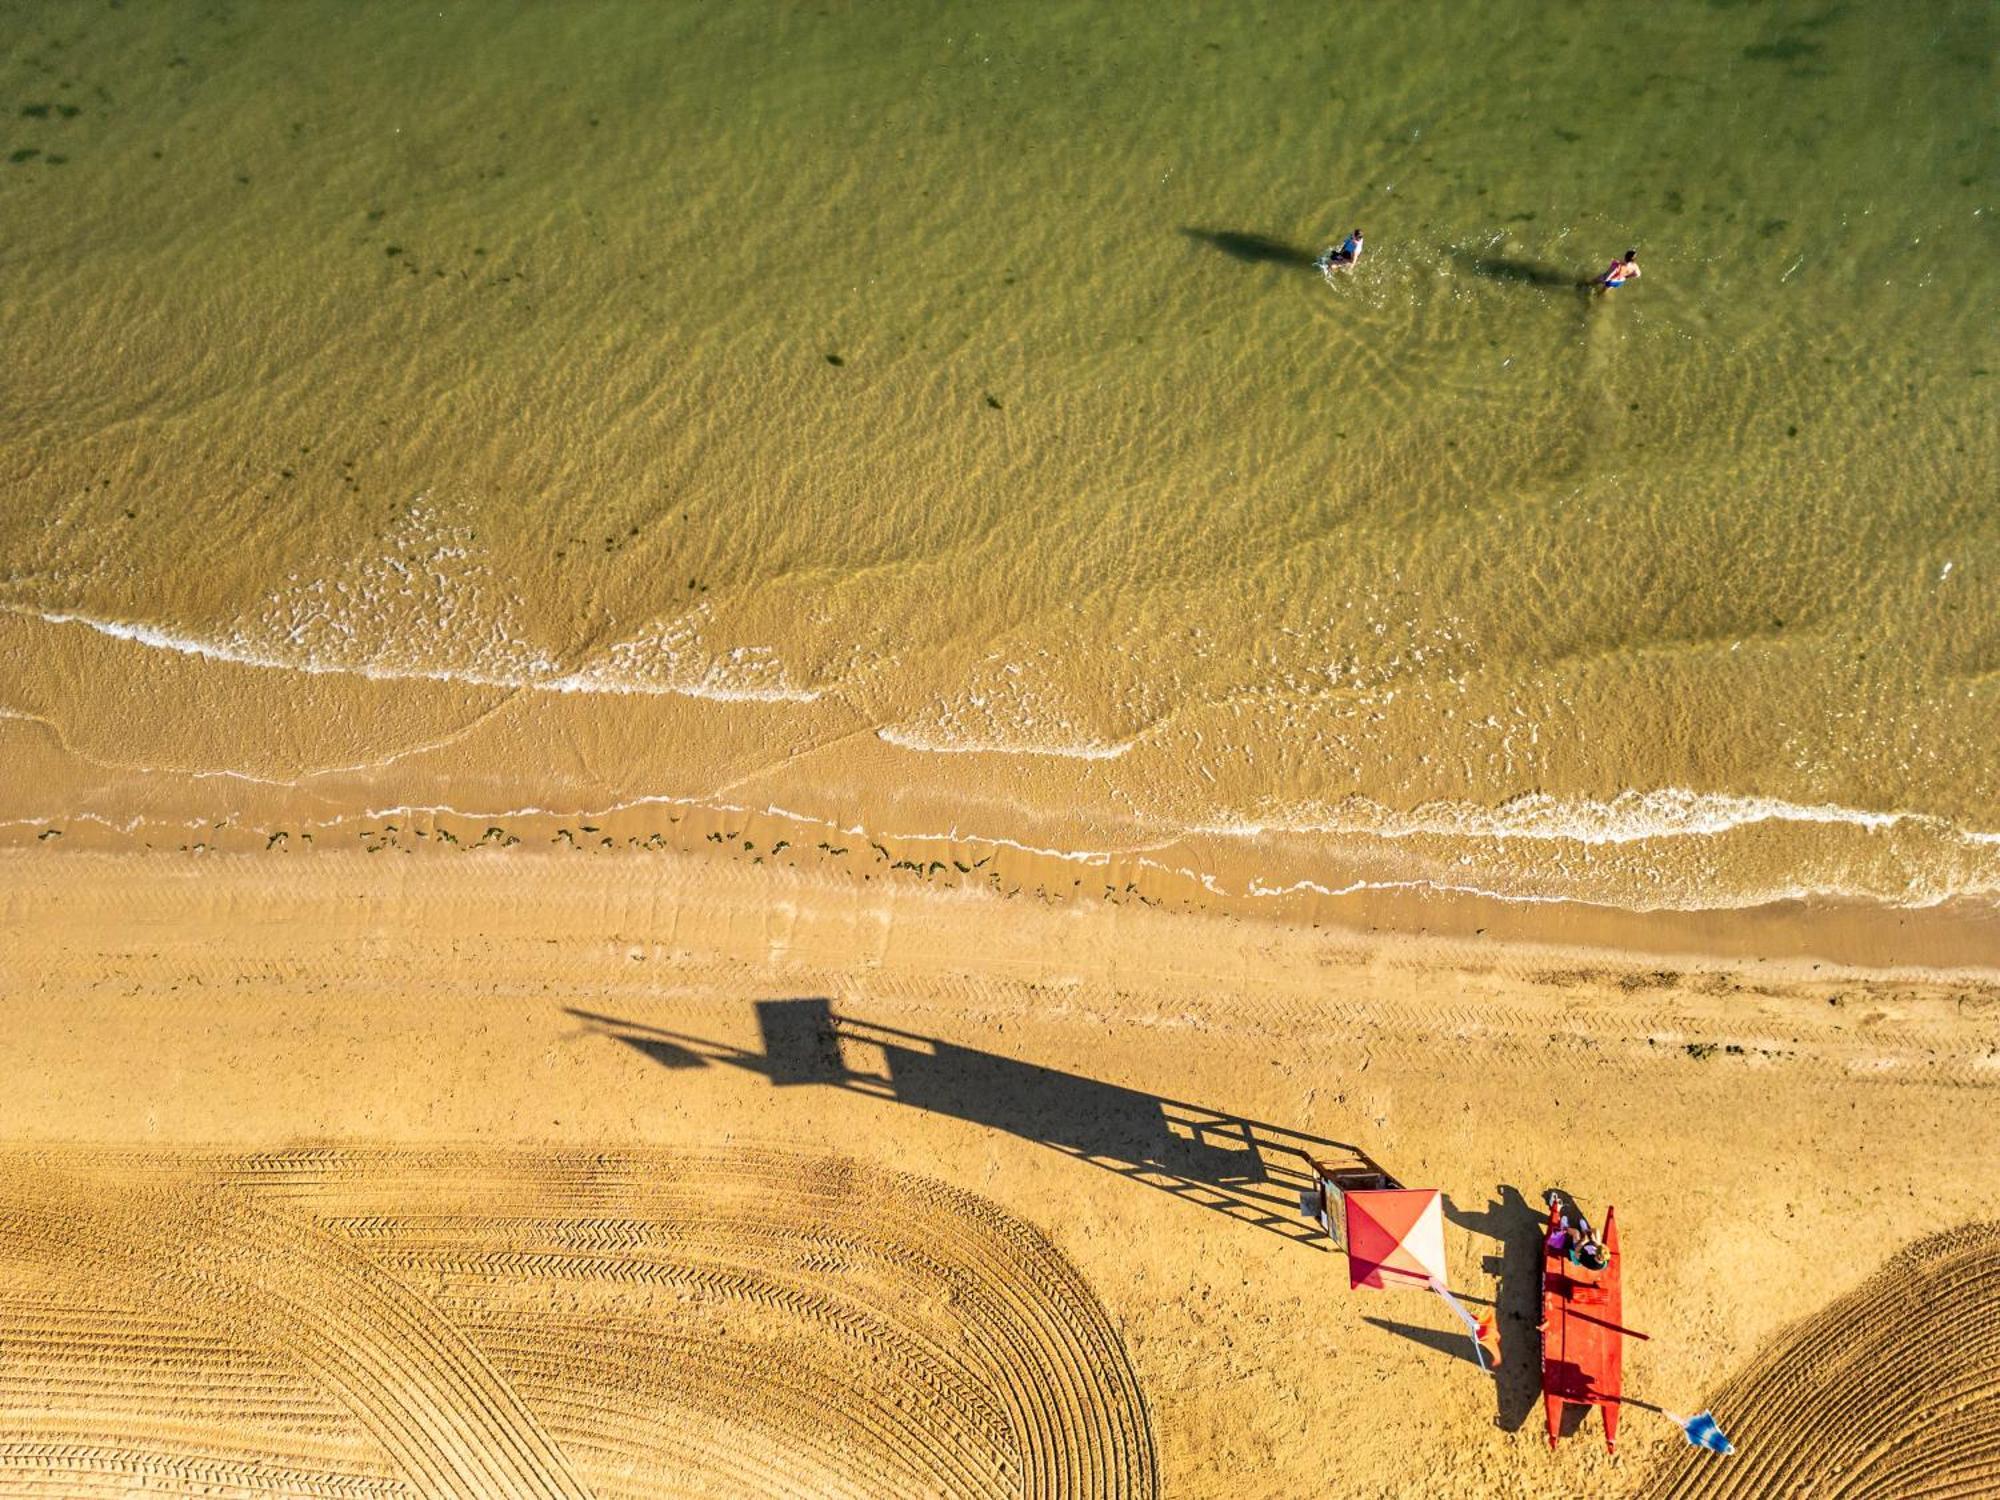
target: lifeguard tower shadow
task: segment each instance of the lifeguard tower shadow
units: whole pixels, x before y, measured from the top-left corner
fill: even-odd
[[[1310,1157],[1358,1153],[1357,1147],[841,1014],[823,997],[756,1001],[760,1048],[753,1051],[621,1018],[570,1008],[567,1013],[666,1068],[728,1066],[762,1076],[774,1087],[831,1086],[981,1125],[1043,1145],[1126,1179],[1319,1251],[1333,1248],[1319,1224],[1301,1216],[1301,1198],[1315,1183]]]

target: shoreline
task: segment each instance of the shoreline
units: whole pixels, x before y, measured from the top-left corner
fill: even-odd
[[[331,818],[265,830],[224,822],[190,830],[198,835],[170,847],[87,820],[0,829],[0,862],[27,855],[64,858],[130,855],[200,858],[339,859],[354,854],[406,856],[428,863],[474,857],[493,862],[549,855],[650,861],[692,857],[711,867],[801,871],[860,891],[879,886],[945,891],[1080,911],[1137,906],[1175,914],[1243,918],[1272,928],[1442,940],[1688,964],[1743,963],[1771,973],[1813,974],[1825,969],[1933,980],[2000,977],[2000,904],[1967,898],[1920,908],[1867,902],[1796,899],[1730,908],[1632,910],[1572,900],[1509,897],[1468,890],[1397,888],[1258,890],[1256,876],[1217,860],[1228,877],[1178,864],[1162,850],[1072,854],[977,838],[869,836],[794,815],[686,803],[601,814],[515,813],[497,821],[425,810]]]
[[[688,851],[842,864],[855,881],[893,877],[973,884],[1032,899],[1130,901],[1188,911],[1218,908],[1285,922],[1514,933],[1667,954],[1784,955],[1882,967],[2000,967],[2000,834],[1986,805],[1824,785],[1736,791],[1662,785],[1603,792],[1569,780],[1544,791],[1532,776],[1459,797],[1424,788],[1318,791],[1281,740],[1254,776],[1215,768],[1220,749],[1146,766],[1009,753],[907,751],[883,736],[897,716],[878,704],[742,705],[508,692],[232,666],[101,638],[53,640],[0,611],[0,641],[43,663],[0,715],[0,747],[18,771],[0,814],[0,848],[54,836],[68,847],[259,850],[269,845],[365,848],[482,843]],[[135,744],[122,709],[136,698],[162,709]]]

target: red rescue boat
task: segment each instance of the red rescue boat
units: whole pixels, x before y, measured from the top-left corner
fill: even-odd
[[[1557,1445],[1567,1407],[1601,1407],[1606,1448],[1614,1453],[1622,1390],[1622,1349],[1628,1330],[1623,1327],[1621,1283],[1622,1261],[1614,1209],[1607,1208],[1600,1243],[1608,1259],[1602,1270],[1594,1271],[1548,1247],[1563,1226],[1560,1204],[1552,1202],[1544,1240],[1542,1347],[1542,1382],[1550,1446]]]

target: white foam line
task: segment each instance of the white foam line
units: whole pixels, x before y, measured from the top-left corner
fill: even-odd
[[[666,694],[723,702],[806,703],[817,701],[822,695],[818,690],[783,687],[761,688],[741,688],[715,685],[711,678],[698,685],[680,685],[652,688],[608,681],[589,672],[581,672],[550,680],[529,680],[520,685],[537,690],[561,693]]]
[[[1400,890],[1416,890],[1465,895],[1525,904],[1592,904],[1584,898],[1552,895],[1503,893],[1473,886],[1443,883],[1424,879],[1378,881],[1360,880],[1341,887],[1328,887],[1310,879],[1299,879],[1286,886],[1269,886],[1254,877],[1245,891],[1248,896],[1263,898],[1285,897],[1306,889],[1326,897],[1342,897],[1361,893]]]
[[[596,819],[646,805],[687,805],[720,812],[745,813],[747,809],[666,797],[647,797],[608,805],[601,809],[581,808],[562,809],[531,805],[499,810],[482,811],[461,809],[447,804],[403,804],[369,809],[328,820],[333,822],[374,821],[421,814],[433,817],[445,816],[474,821],[495,821],[508,818],[555,818]]]
[[[382,769],[411,756],[424,754],[452,743],[466,731],[458,730],[424,743],[409,746],[383,758],[341,765],[317,767],[296,777],[267,776],[227,767],[188,768],[164,766],[133,765],[86,755],[64,741],[58,726],[46,718],[0,707],[0,720],[31,723],[51,731],[66,752],[92,766],[124,774],[151,777],[183,776],[194,781],[226,780],[261,786],[303,790],[313,779]],[[480,722],[486,716],[482,713],[468,722],[467,729]]]
[[[858,827],[846,829],[818,816],[800,813],[774,804],[768,804],[764,812],[770,816],[801,824],[813,824],[856,837],[863,836],[864,830]]]
[[[1876,891],[1840,886],[1820,888],[1786,885],[1739,893],[1727,902],[1666,902],[1632,907],[1603,897],[1577,893],[1567,894],[1504,892],[1476,886],[1420,878],[1388,881],[1359,881],[1336,889],[1305,878],[1282,887],[1265,885],[1254,878],[1245,894],[1255,897],[1283,897],[1307,888],[1319,895],[1338,897],[1369,891],[1414,890],[1475,897],[1516,904],[1572,904],[1643,913],[1749,909],[1789,901],[1851,901],[1894,910],[1925,910],[1959,901],[1991,900],[2000,893],[2000,887],[1986,885],[1941,892],[1915,899],[1893,900]]]
[[[149,625],[105,620],[76,613],[28,611],[9,606],[11,612],[31,615],[53,625],[79,625],[105,636],[189,656],[260,669],[291,671],[314,675],[350,675],[376,680],[399,680],[412,679],[454,681],[474,686],[510,687],[524,685],[476,673],[415,669],[394,670],[371,666],[356,666],[284,659],[235,646],[177,636]]]
[[[1392,840],[1427,836],[1564,841],[1592,845],[1718,834],[1765,822],[1841,825],[1877,830],[1908,823],[1931,827],[1970,844],[2000,845],[2000,831],[1957,829],[1945,817],[1907,810],[1871,810],[1671,787],[1621,793],[1608,802],[1531,793],[1495,807],[1460,802],[1431,802],[1403,811],[1360,797],[1341,804],[1351,815],[1269,823],[1246,822],[1198,826],[1189,833],[1242,838],[1278,833],[1365,835]],[[181,637],[148,625],[104,620],[72,612],[41,612],[9,604],[1,607],[60,625],[79,625],[104,635],[158,649],[255,668],[384,680],[429,680],[508,690],[677,696],[719,702],[808,703],[822,696],[816,689],[742,688],[713,684],[649,686],[610,682],[588,671],[547,678],[287,660],[242,648]],[[934,743],[891,725],[874,731],[883,742],[918,753],[1035,756],[1090,760],[1116,759],[1133,749],[1137,741],[1013,747],[995,742]],[[262,780],[244,773],[216,770],[198,774]]]
[[[1779,799],[1665,788],[1647,792],[1625,792],[1610,800],[1560,799],[1536,792],[1494,807],[1464,802],[1430,802],[1404,811],[1361,797],[1347,799],[1327,817],[1205,825],[1192,832],[1235,838],[1253,838],[1276,834],[1348,834],[1392,840],[1427,837],[1577,842],[1586,845],[1615,845],[1656,839],[1713,836],[1764,823],[1830,825],[1880,831],[1909,823],[1972,843],[2000,843],[2000,834],[1957,828],[1947,817],[1912,811],[1855,809],[1832,804],[1803,804]]]
[[[250,668],[333,676],[349,676],[378,681],[435,681],[506,690],[649,696],[675,696],[717,702],[807,703],[823,696],[818,690],[783,687],[755,688],[718,685],[710,679],[698,684],[646,684],[611,681],[590,672],[576,672],[557,677],[512,676],[455,669],[431,669],[288,659],[233,645],[178,636],[149,625],[107,620],[70,612],[32,611],[8,604],[8,612],[36,617],[49,624],[82,626],[103,635],[157,649]]]
[[[927,842],[957,844],[974,844],[979,846],[1010,849],[1027,855],[1080,864],[1108,864],[1121,857],[1144,858],[1137,851],[1063,850],[1029,845],[1009,838],[963,834],[955,830],[947,833],[889,833],[878,836],[885,840],[900,843]]]
[[[891,726],[876,729],[877,738],[898,748],[920,753],[939,754],[982,754],[1050,757],[1089,760],[1108,760],[1122,757],[1135,746],[1135,739],[1112,743],[1088,742],[1071,745],[1012,745],[995,742],[970,740],[947,742],[927,740],[909,731]]]

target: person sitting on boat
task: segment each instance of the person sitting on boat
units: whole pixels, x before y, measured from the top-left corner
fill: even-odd
[[[1593,1264],[1586,1257],[1593,1252],[1601,1258],[1601,1248],[1597,1243],[1594,1231],[1587,1219],[1579,1212],[1573,1225],[1567,1213],[1559,1217],[1557,1229],[1549,1236],[1548,1247],[1550,1253],[1561,1255],[1568,1263],[1594,1270],[1602,1269],[1603,1261]]]
[[[1608,1267],[1608,1255],[1603,1246],[1594,1239],[1584,1239],[1579,1246],[1575,1259],[1584,1269],[1594,1272],[1601,1272]]]

